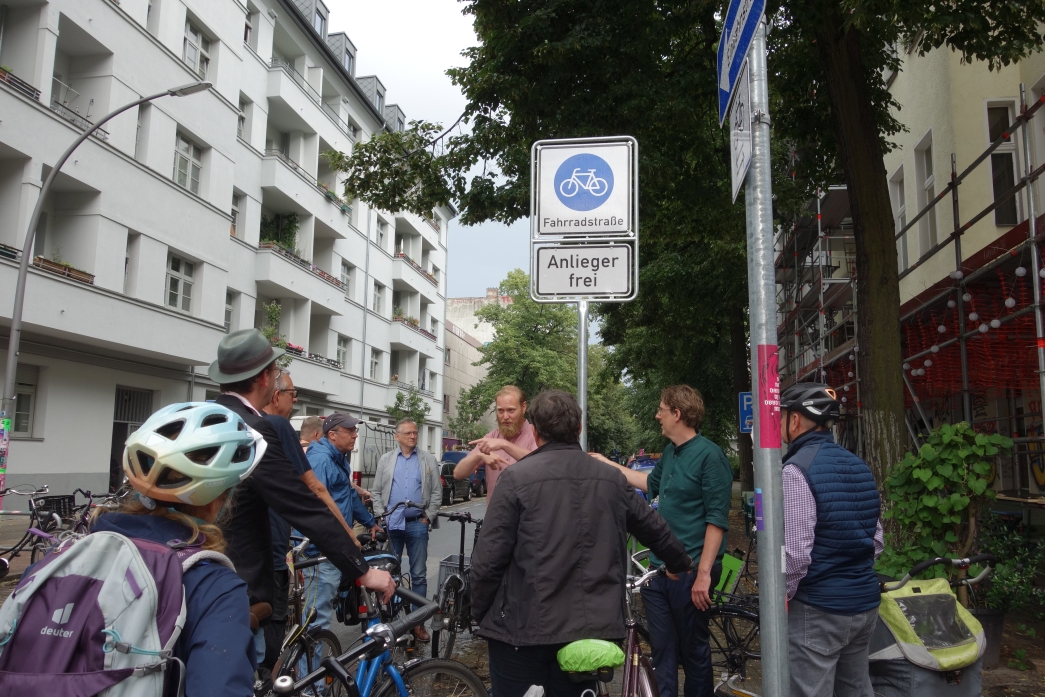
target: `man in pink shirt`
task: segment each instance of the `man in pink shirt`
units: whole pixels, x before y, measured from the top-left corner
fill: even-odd
[[[509,385],[502,388],[497,394],[495,399],[498,428],[486,434],[483,438],[469,442],[476,447],[456,465],[454,472],[454,478],[459,480],[467,478],[482,464],[486,464],[486,481],[488,497],[492,497],[498,476],[500,471],[537,449],[534,427],[525,419],[526,403],[524,393],[515,385]]]

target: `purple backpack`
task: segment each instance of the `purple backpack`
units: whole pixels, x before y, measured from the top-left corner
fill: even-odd
[[[90,697],[101,694],[107,697],[163,695],[169,683],[176,694],[183,692],[184,666],[172,653],[185,621],[186,609],[182,574],[201,560],[213,560],[232,569],[231,561],[221,554],[179,544],[168,545],[103,531],[65,542],[46,555],[20,583],[0,609],[0,695],[41,693],[51,697]]]

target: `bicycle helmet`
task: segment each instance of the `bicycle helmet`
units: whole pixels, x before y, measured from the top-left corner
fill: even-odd
[[[123,466],[132,486],[143,495],[157,500],[195,505],[206,505],[250,474],[265,452],[266,444],[261,435],[249,427],[239,415],[217,403],[175,403],[157,411],[126,440]]]
[[[829,427],[839,418],[840,406],[835,390],[822,383],[800,382],[788,387],[781,396],[780,403],[781,411],[797,412],[805,416],[819,425]]]

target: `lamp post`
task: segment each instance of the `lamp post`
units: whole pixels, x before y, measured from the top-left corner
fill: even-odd
[[[46,196],[59,171],[77,147],[101,126],[116,116],[134,107],[164,96],[186,96],[207,90],[212,86],[210,82],[198,82],[174,88],[136,100],[107,114],[75,140],[56,162],[43,183],[27,229],[21,257],[15,291],[10,335],[7,355],[2,406],[0,410],[0,489],[4,488],[10,436],[15,406],[15,382],[21,330],[25,290],[29,261],[34,243],[36,230]]]

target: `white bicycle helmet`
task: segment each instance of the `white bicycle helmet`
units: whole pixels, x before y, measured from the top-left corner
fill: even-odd
[[[240,416],[223,406],[208,402],[170,404],[156,412],[126,440],[123,466],[131,484],[136,490],[152,499],[196,505],[206,505],[250,474],[265,452],[266,444],[261,435],[249,427]]]

